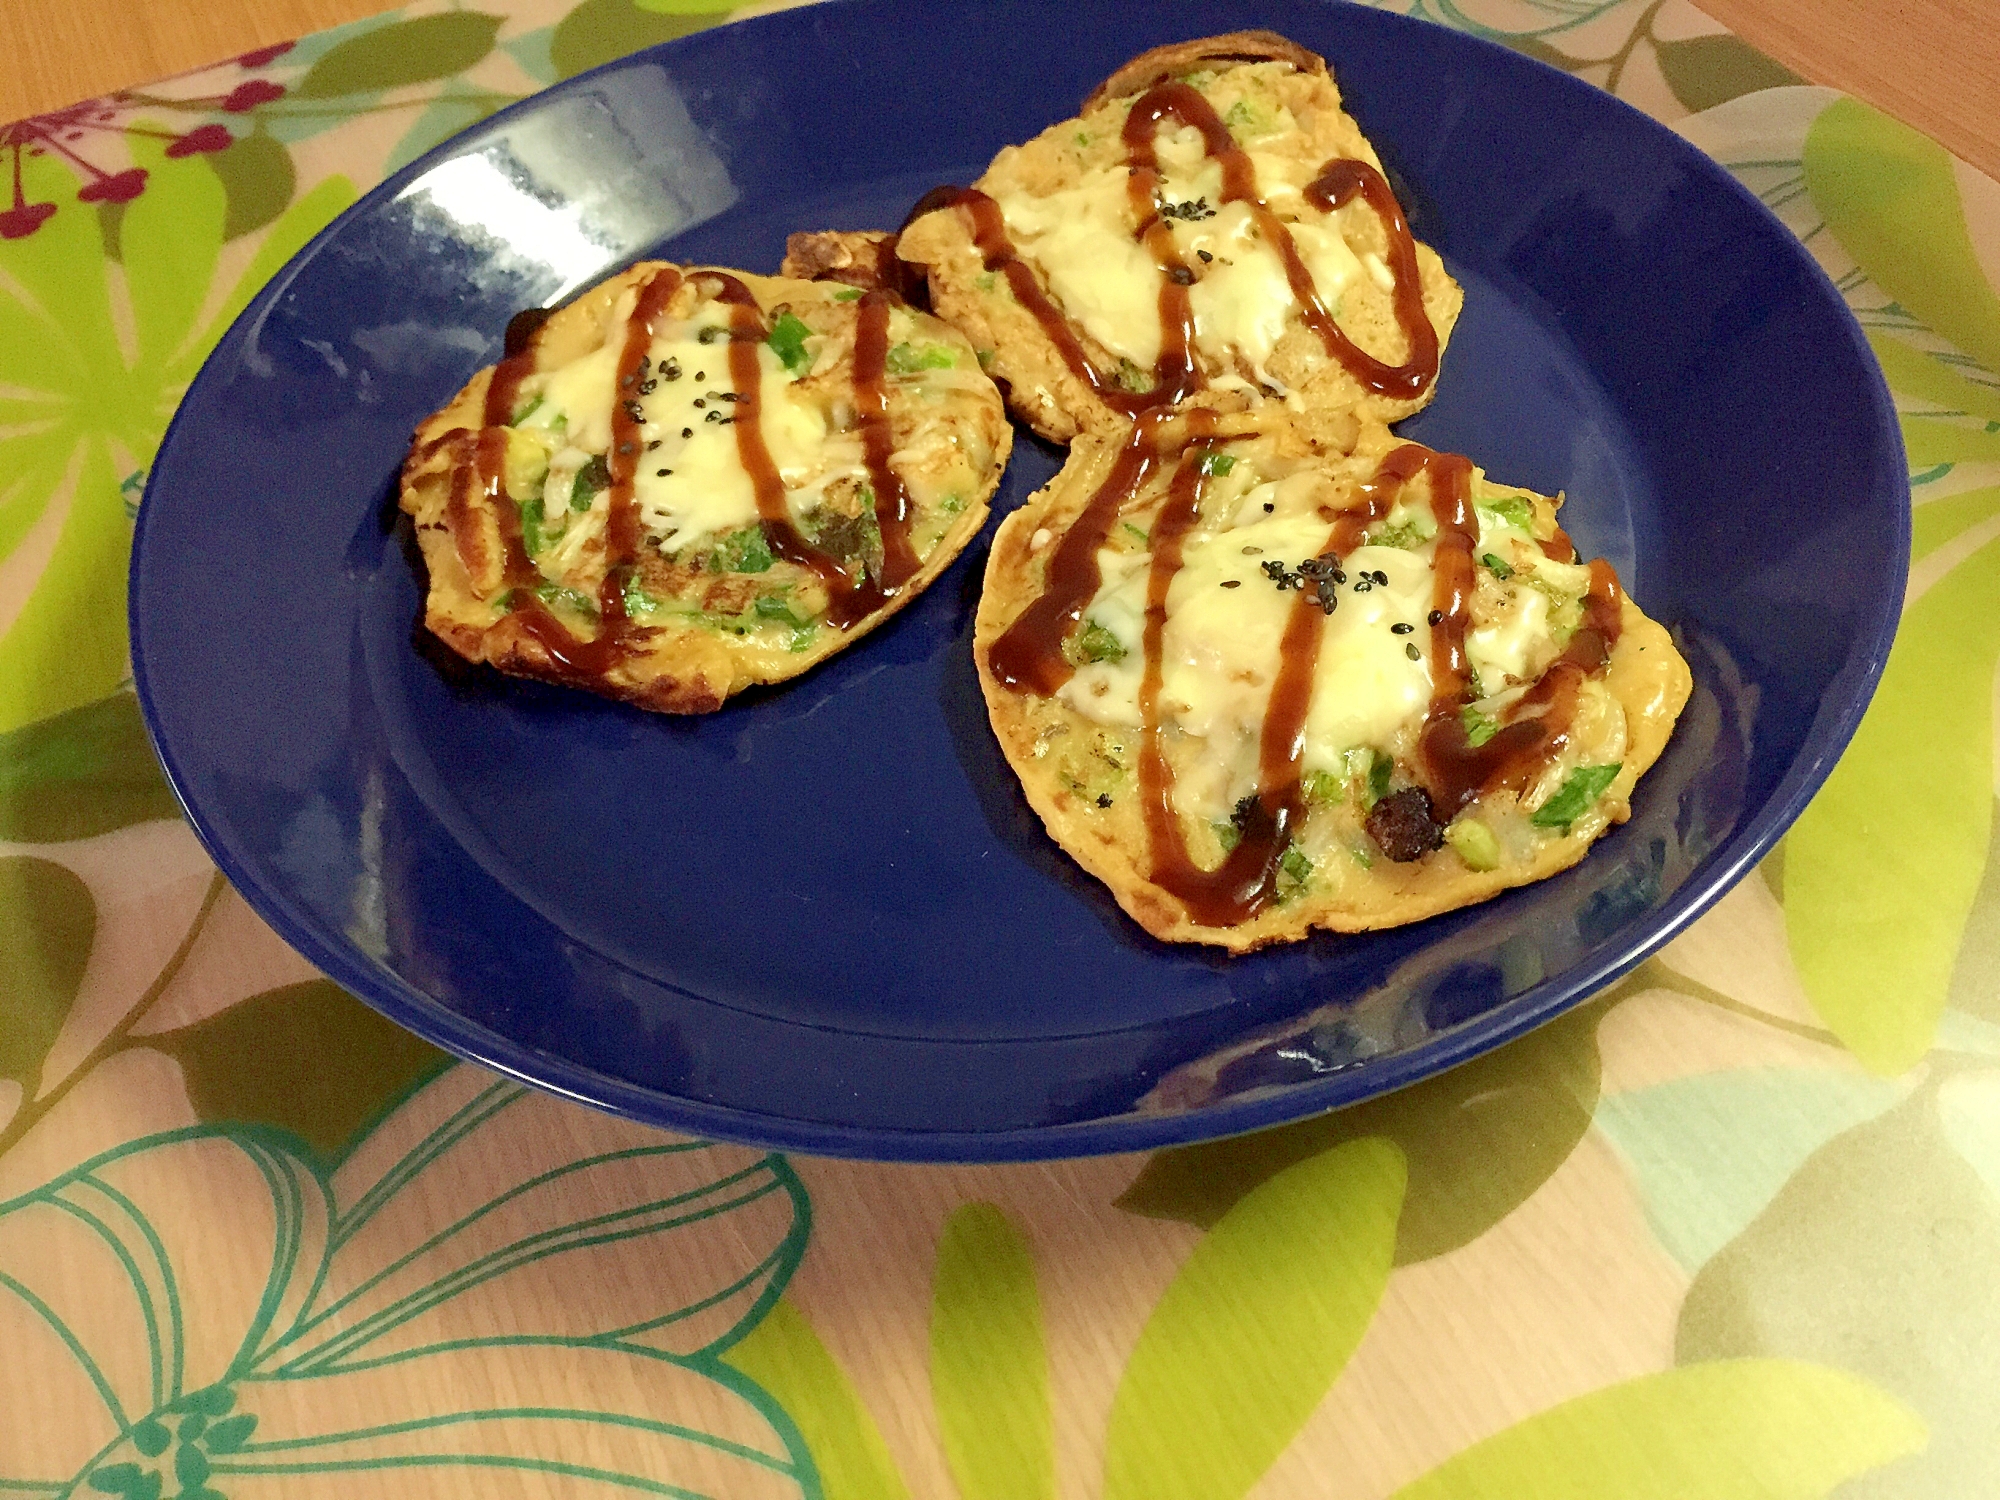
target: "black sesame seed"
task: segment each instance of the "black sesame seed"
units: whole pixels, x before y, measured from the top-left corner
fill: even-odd
[[[1413,643],[1406,643],[1405,650],[1408,659],[1414,662],[1422,660],[1422,655],[1418,647]]]
[[[1275,512],[1275,506],[1273,502],[1265,502],[1262,507],[1263,511],[1268,514]]]
[[[1183,287],[1192,285],[1195,279],[1191,270],[1185,266],[1177,265],[1168,268],[1166,273],[1169,280],[1173,283]]]
[[[1205,263],[1212,262],[1214,258],[1211,253],[1204,250],[1197,250],[1198,257]]]
[[[1354,592],[1360,593],[1372,592],[1373,584],[1365,575],[1354,584]]]
[[[1246,545],[1241,548],[1244,555],[1260,555],[1264,549],[1256,546]]]
[[[710,392],[711,396],[718,400],[731,403],[742,402],[746,398],[740,393],[734,392]]]
[[[644,423],[644,418],[643,408],[637,400],[627,400],[623,405],[623,411],[636,423]]]
[[[1375,570],[1372,575],[1373,580],[1377,586],[1386,587],[1389,585],[1389,580],[1385,572],[1379,570]]]
[[[636,451],[636,445],[632,443],[628,442],[619,444],[617,451],[622,455],[628,455]]]
[[[727,336],[722,328],[714,326],[701,328],[697,336],[698,342],[705,345],[712,344],[719,338]]]
[[[1440,610],[1433,609],[1427,616],[1427,623],[1434,627],[1442,623],[1445,614]]]
[[[700,409],[706,407],[706,401],[701,398],[696,398],[692,403],[695,408]]]
[[[631,386],[637,378],[635,375],[627,374],[621,378],[619,383],[621,388],[627,388]]]
[[[705,381],[706,377],[706,371],[696,371],[694,378],[698,381]]]
[[[1113,799],[1109,793],[1101,793],[1096,799],[1096,805],[1101,809],[1109,808],[1112,804]]]
[[[669,359],[661,369],[662,377],[669,381],[674,381],[681,378],[682,371],[677,360]]]
[[[1329,576],[1332,582],[1336,584],[1343,584],[1347,581],[1345,572],[1337,567],[1332,570]]]
[[[657,388],[657,381],[649,378],[641,382],[636,389],[640,396],[653,394]]]
[[[1337,605],[1337,599],[1330,597],[1323,597],[1319,602],[1324,614],[1329,616],[1334,613]]]
[[[1221,581],[1221,587],[1228,589],[1232,589],[1240,587],[1241,580],[1231,579]]]
[[[650,452],[658,449],[662,444],[662,440],[655,439],[649,441],[646,445],[646,450]]]
[[[681,434],[684,439],[691,439],[693,432],[692,427],[684,427]]]
[[[666,468],[660,468],[656,470],[656,477],[668,477],[672,471]]]
[[[1413,633],[1415,627],[1407,622],[1396,622],[1389,627],[1394,635],[1407,635]]]

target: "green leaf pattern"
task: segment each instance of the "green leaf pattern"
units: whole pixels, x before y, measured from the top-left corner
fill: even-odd
[[[1523,1042],[1409,1090],[1321,1120],[1093,1169],[1091,1212],[1057,1235],[1019,1209],[1056,1191],[1038,1169],[842,1169],[662,1135],[580,1111],[436,1054],[322,980],[215,974],[225,888],[177,897],[189,925],[139,963],[126,924],[158,919],[165,877],[120,852],[187,847],[128,690],[122,590],[132,504],[178,394],[247,299],[357,191],[332,161],[371,181],[536,86],[722,19],[709,0],[515,0],[493,12],[427,1],[304,40],[268,69],[287,93],[244,117],[227,152],[175,161],[137,132],[123,143],[149,184],[128,206],[88,213],[58,162],[24,158],[24,191],[63,210],[0,250],[0,1162],[56,1163],[0,1213],[0,1493],[225,1496],[486,1491],[851,1500],[1244,1497],[1362,1389],[1422,1388],[1427,1360],[1486,1364],[1495,1399],[1479,1413],[1406,1414],[1400,1469],[1362,1482],[1328,1449],[1325,1492],[1424,1500],[1570,1496],[1971,1500],[2000,1491],[1990,1399],[2000,1376],[2000,889],[1992,727],[2000,616],[2000,307],[1961,200],[1967,170],[1907,128],[1791,75],[1675,0],[1371,0],[1512,45],[1648,108],[1726,164],[1808,244],[1850,301],[1897,397],[1917,495],[1911,599],[1880,693],[1853,747],[1766,870],[1789,967],[1811,1012],[1720,995],[1660,960]],[[1655,1256],[1684,1287],[1671,1349],[1580,1389],[1555,1375],[1577,1331],[1550,1315],[1534,1352],[1460,1347],[1453,1296],[1508,1297],[1508,1236],[1602,1207],[1572,1201],[1585,1163],[1632,1195],[1631,1257]],[[813,1252],[812,1184],[892,1218],[938,1203],[915,1301],[794,1277]],[[119,1066],[141,1062],[186,1128],[65,1155]],[[1091,1327],[1090,1276],[1144,1279],[1151,1301],[1121,1343]],[[191,984],[221,997],[159,1020]]]

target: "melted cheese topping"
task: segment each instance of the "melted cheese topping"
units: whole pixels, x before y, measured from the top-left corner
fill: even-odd
[[[1176,803],[1189,817],[1221,818],[1256,774],[1257,743],[1280,666],[1280,644],[1299,593],[1277,587],[1262,565],[1274,560],[1290,571],[1326,548],[1331,527],[1314,506],[1319,478],[1307,471],[1289,479],[1253,485],[1232,507],[1235,524],[1186,535],[1181,566],[1168,588],[1158,707],[1160,724],[1206,741],[1206,755],[1176,783]],[[1433,690],[1429,655],[1435,543],[1428,540],[1411,548],[1363,545],[1344,559],[1335,612],[1325,617],[1304,732],[1302,772],[1343,771],[1347,750],[1386,747],[1427,713]],[[1525,532],[1483,506],[1478,508],[1481,552],[1503,550],[1525,576],[1506,590],[1507,610],[1467,632],[1467,654],[1483,682],[1494,686],[1545,664],[1553,650],[1550,591],[1579,598],[1589,586],[1589,569],[1547,560]],[[1103,581],[1084,618],[1116,638],[1122,657],[1082,665],[1057,695],[1078,714],[1106,726],[1138,727],[1150,553],[1106,547],[1097,556]],[[1212,502],[1221,509],[1234,486],[1218,480]],[[1387,576],[1387,585],[1356,586],[1369,574]],[[1383,528],[1411,514],[1400,507]]]
[[[721,304],[703,303],[691,320],[662,323],[649,350],[651,392],[640,392],[643,442],[633,489],[642,525],[676,551],[753,524],[759,519],[755,488],[739,457],[728,343],[711,330],[727,331],[729,311]],[[796,490],[820,491],[832,478],[865,474],[858,442],[829,443],[830,428],[822,407],[799,391],[798,380],[768,345],[758,345],[761,431],[797,514]],[[563,419],[569,446],[551,462],[550,495],[573,480],[587,453],[608,452],[622,330],[632,314],[637,295],[627,292],[606,326],[615,333],[604,346],[545,375],[541,393],[547,405],[532,418],[540,426]],[[546,504],[550,523],[560,525],[560,505]],[[664,371],[679,369],[678,379],[667,379]]]
[[[1051,194],[1003,193],[995,198],[1018,252],[1037,267],[1065,314],[1108,351],[1144,369],[1152,368],[1160,355],[1159,267],[1138,240],[1123,165],[1086,170],[1078,184]],[[1206,200],[1212,211],[1206,218],[1168,220],[1182,260],[1200,273],[1189,293],[1199,350],[1227,368],[1234,349],[1264,383],[1272,383],[1265,365],[1297,308],[1280,252],[1262,238],[1248,204],[1221,202],[1222,168],[1203,154],[1201,133],[1184,126],[1159,135],[1160,197],[1170,205]],[[1251,151],[1259,192],[1275,213],[1300,216],[1287,226],[1324,306],[1336,314],[1344,290],[1360,276],[1386,277],[1386,267],[1364,267],[1340,231],[1344,209],[1328,216],[1306,203],[1301,193],[1312,167],[1269,152]]]

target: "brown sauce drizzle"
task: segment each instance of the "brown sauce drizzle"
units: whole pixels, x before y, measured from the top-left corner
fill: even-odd
[[[1473,686],[1465,646],[1474,587],[1477,534],[1470,460],[1407,443],[1391,452],[1359,489],[1360,503],[1337,514],[1320,555],[1345,561],[1415,477],[1428,473],[1432,511],[1437,521],[1431,629],[1432,700],[1419,736],[1419,762],[1439,821],[1446,822],[1482,791],[1501,785],[1520,790],[1565,743],[1582,681],[1605,667],[1620,630],[1623,597],[1610,564],[1593,560],[1582,623],[1565,650],[1485,744],[1473,747],[1461,716]],[[1200,518],[1203,458],[1212,451],[1213,413],[1187,412],[1176,469],[1152,528],[1139,703],[1142,725],[1139,789],[1152,866],[1148,879],[1180,900],[1198,925],[1227,928],[1251,919],[1275,897],[1281,861],[1305,813],[1301,777],[1305,733],[1326,614],[1308,590],[1294,598],[1280,643],[1278,671],[1260,730],[1258,787],[1241,817],[1241,836],[1216,869],[1204,871],[1190,856],[1172,800],[1174,775],[1161,747],[1158,702],[1163,682],[1168,593],[1183,563],[1184,538]],[[991,647],[988,667],[1010,691],[1052,696],[1076,671],[1062,649],[1102,582],[1097,555],[1117,517],[1163,461],[1163,412],[1140,417],[1107,477],[1049,558],[1043,590]]]
[[[866,293],[857,304],[857,322],[853,354],[853,381],[857,416],[861,425],[865,463],[870,475],[875,514],[883,546],[882,574],[875,582],[877,602],[895,595],[919,570],[922,563],[913,550],[910,534],[913,507],[906,487],[890,463],[895,444],[886,384],[891,294],[879,290]]]
[[[511,425],[520,384],[534,370],[539,333],[552,314],[552,309],[530,307],[514,315],[507,325],[503,343],[503,358],[495,367],[486,392],[483,415],[484,425],[489,428]]]
[[[1303,191],[1306,199],[1330,213],[1359,194],[1379,216],[1387,232],[1395,318],[1409,343],[1404,363],[1392,366],[1360,350],[1330,319],[1312,323],[1332,356],[1369,391],[1401,398],[1414,398],[1436,379],[1440,354],[1438,336],[1425,309],[1413,235],[1394,194],[1382,173],[1365,161],[1336,158],[1324,164],[1318,177]],[[1301,265],[1287,235],[1282,242],[1296,293]]]
[[[1063,651],[1063,644],[1102,583],[1097,555],[1122,507],[1137,494],[1161,460],[1159,429],[1171,415],[1164,410],[1139,416],[1108,474],[1080,515],[1066,528],[1046,566],[1043,590],[992,645],[988,662],[996,678],[1010,690],[1046,697],[1056,692],[1075,672]]]
[[[1364,161],[1337,158],[1326,163],[1303,196],[1329,214],[1358,194],[1377,212],[1387,231],[1395,317],[1409,344],[1406,359],[1394,366],[1364,352],[1340,329],[1321,298],[1288,228],[1269,208],[1257,190],[1254,164],[1202,94],[1186,82],[1170,81],[1150,89],[1133,104],[1121,134],[1127,151],[1129,199],[1139,222],[1134,236],[1151,252],[1163,276],[1158,301],[1162,337],[1151,390],[1132,393],[1108,379],[1092,364],[1068,322],[1018,255],[996,201],[974,188],[937,187],[919,201],[904,225],[929,212],[954,206],[967,211],[985,272],[1004,274],[1017,300],[1032,314],[1067,366],[1107,407],[1129,416],[1181,401],[1208,384],[1194,352],[1195,328],[1190,291],[1199,274],[1180,255],[1170,226],[1158,211],[1157,127],[1170,118],[1197,130],[1223,174],[1222,201],[1246,203],[1264,239],[1279,255],[1302,320],[1318,335],[1328,354],[1370,392],[1411,400],[1436,380],[1440,352],[1437,334],[1426,313],[1413,235],[1384,175]]]
[[[553,665],[576,680],[603,679],[631,650],[631,623],[625,607],[625,590],[638,554],[640,530],[633,489],[641,444],[639,425],[622,403],[614,403],[605,538],[605,570],[598,594],[599,626],[593,638],[578,638],[532,590],[540,574],[526,550],[516,507],[506,495],[501,473],[486,457],[491,449],[504,464],[505,438],[492,421],[493,387],[489,386],[487,431],[481,434],[481,469],[507,551],[506,581],[515,588],[508,608],[522,634],[540,643]],[[629,386],[652,342],[655,326],[683,278],[671,266],[653,274],[641,285],[617,366],[618,390]],[[521,351],[532,361],[531,346]],[[510,324],[510,348],[515,338]]]
[[[1434,551],[1430,666],[1434,693],[1418,742],[1418,759],[1437,819],[1446,823],[1482,792],[1499,787],[1524,790],[1542,765],[1564,747],[1582,680],[1605,665],[1619,632],[1621,603],[1617,580],[1609,564],[1600,559],[1590,564],[1591,584],[1584,602],[1584,620],[1562,655],[1509,711],[1506,720],[1483,744],[1473,745],[1461,711],[1472,699],[1471,673],[1464,648],[1476,573],[1477,523],[1471,496],[1472,465],[1468,459],[1407,444],[1391,452],[1378,468],[1375,483],[1397,491],[1421,473],[1429,474],[1431,506],[1438,528]],[[1560,544],[1575,557],[1565,535]]]
[[[885,560],[884,577],[870,576],[863,558],[847,563],[813,544],[791,518],[785,487],[762,432],[762,369],[758,352],[768,335],[761,308],[742,281],[721,271],[703,271],[701,278],[716,285],[716,300],[730,306],[729,368],[737,396],[733,418],[739,460],[751,478],[765,542],[773,555],[813,573],[827,590],[826,622],[844,631],[883,604],[916,568],[889,583],[892,564]],[[871,461],[871,477],[875,478],[878,523],[885,507],[901,507],[901,520],[881,526],[886,557],[900,562],[908,552],[908,497],[898,481],[887,498]],[[888,437],[885,397],[879,434],[867,415],[863,416],[864,453],[869,454]],[[858,323],[856,353],[857,405],[865,410],[868,396],[859,389],[863,326]],[[880,303],[883,335],[886,331],[887,300]],[[886,366],[886,342],[879,358]],[[889,473],[885,448],[882,469]]]

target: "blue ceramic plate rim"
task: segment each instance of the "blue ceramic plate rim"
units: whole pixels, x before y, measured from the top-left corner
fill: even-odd
[[[189,794],[181,756],[162,730],[148,659],[143,569],[154,506],[142,503],[134,530],[128,589],[128,618],[136,693],[144,721],[169,783],[202,845],[255,912],[316,967],[385,1015],[443,1049],[548,1092],[645,1123],[776,1149],[887,1161],[1002,1162],[1129,1152],[1223,1137],[1286,1123],[1407,1087],[1523,1035],[1622,977],[1688,927],[1752,868],[1803,811],[1852,739],[1884,670],[1900,617],[1911,543],[1906,464],[1891,394],[1861,330],[1816,260],[1765,204],[1706,154],[1644,113],[1571,75],[1477,35],[1451,30],[1458,44],[1540,72],[1544,87],[1581,92],[1625,114],[1711,190],[1736,196],[1834,307],[1873,400],[1867,416],[1895,456],[1902,479],[1895,549],[1873,576],[1893,581],[1879,590],[1870,624],[1833,683],[1844,690],[1837,713],[1827,714],[1826,697],[1790,768],[1763,804],[1703,859],[1670,898],[1626,926],[1617,950],[1557,973],[1479,1015],[1412,1046],[1308,1082],[1175,1113],[1124,1115],[1090,1121],[971,1131],[854,1126],[733,1108],[645,1087],[516,1041],[361,961],[352,948],[323,939],[319,925],[284,892],[260,881]],[[309,242],[252,299],[231,330],[261,318],[328,242],[456,152],[461,141],[547,107],[553,97],[587,88],[596,77],[689,45],[700,33],[636,51],[536,93],[440,144],[370,190]],[[782,32],[821,11],[861,7],[871,0],[819,0],[813,4],[727,24]],[[157,451],[169,452],[198,391],[219,376],[211,360],[190,384]],[[1345,0],[1317,0],[1329,9],[1359,12],[1391,25],[1437,25]],[[1228,29],[1228,20],[1204,13],[1204,33]]]

